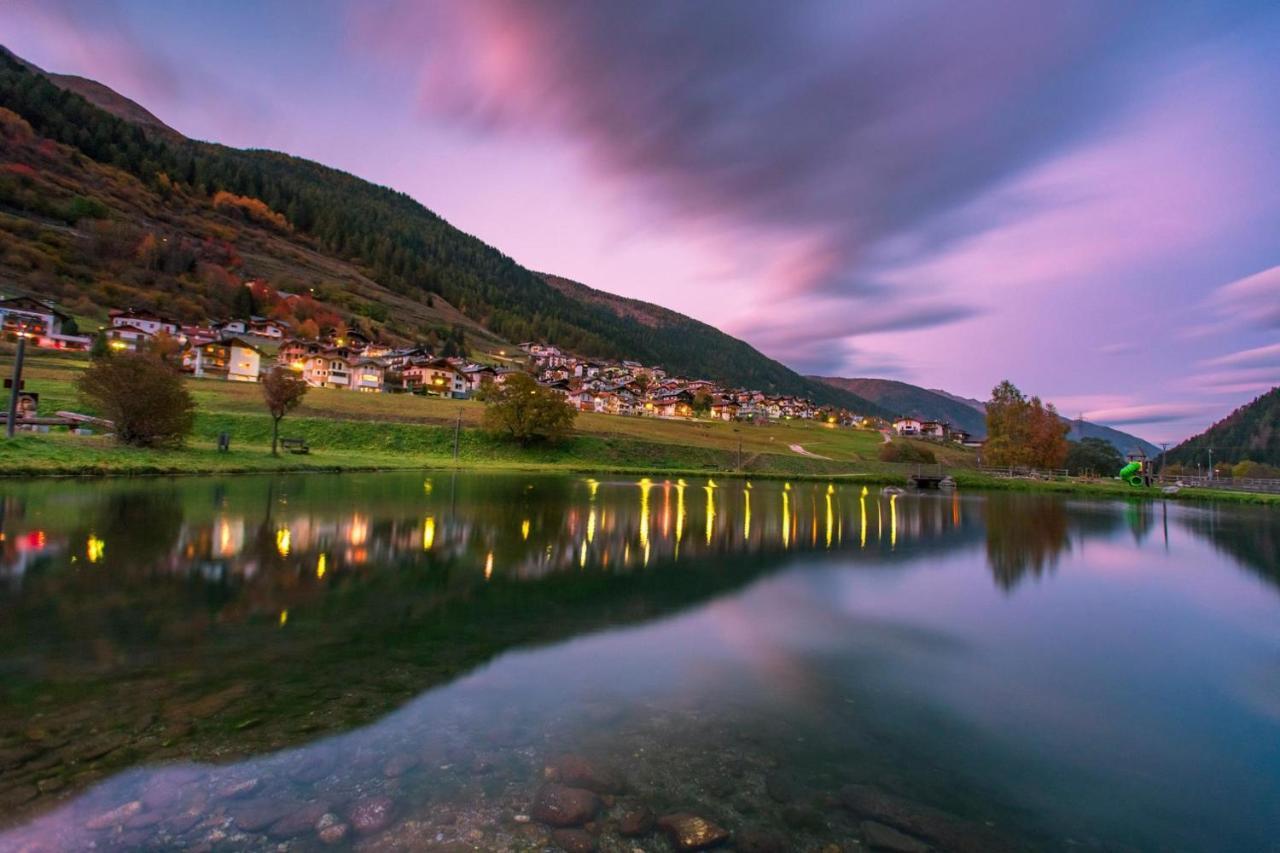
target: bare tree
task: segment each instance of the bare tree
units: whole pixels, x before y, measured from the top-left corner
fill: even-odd
[[[273,420],[272,437],[272,455],[278,455],[278,439],[279,423],[286,415],[300,404],[308,387],[303,379],[291,370],[278,365],[265,375],[261,383],[265,403]]]

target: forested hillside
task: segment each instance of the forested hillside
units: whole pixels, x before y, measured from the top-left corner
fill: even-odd
[[[1208,465],[1208,450],[1213,449],[1213,462],[1233,463],[1251,461],[1280,467],[1280,385],[1236,410],[1204,432],[1189,439],[1168,452],[1168,460],[1193,467],[1197,462]]]
[[[319,164],[276,152],[238,149],[189,140],[112,115],[7,53],[0,54],[0,106],[8,111],[0,176],[0,206],[21,215],[5,223],[6,253],[30,256],[32,269],[7,263],[17,283],[85,302],[113,283],[141,307],[164,308],[186,320],[200,320],[227,296],[217,278],[270,274],[281,278],[286,289],[321,286],[320,301],[328,300],[376,333],[386,328],[404,337],[417,333],[396,304],[425,306],[410,312],[423,328],[441,327],[455,320],[509,342],[545,340],[585,355],[635,359],[679,373],[782,393],[794,393],[872,413],[879,409],[854,395],[807,380],[742,342],[689,319],[650,327],[603,304],[569,295],[484,242],[463,233],[408,196]],[[51,269],[39,262],[41,241],[64,242],[71,257],[58,253]],[[141,249],[131,238],[152,236],[159,245],[146,259],[147,270],[134,269]],[[97,260],[115,262],[118,274],[109,283],[98,278]],[[102,246],[101,231],[128,232],[112,248]],[[244,262],[248,250],[256,254],[256,266]],[[167,293],[166,305],[150,304]]]

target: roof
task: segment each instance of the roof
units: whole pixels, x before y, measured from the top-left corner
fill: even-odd
[[[71,317],[48,303],[25,295],[0,299],[0,308],[29,311],[36,313],[48,313],[65,320]]]

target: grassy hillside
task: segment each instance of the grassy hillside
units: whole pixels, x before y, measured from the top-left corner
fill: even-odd
[[[0,173],[0,210],[8,209],[2,273],[14,284],[67,301],[86,314],[93,305],[126,303],[163,310],[189,321],[225,314],[237,280],[260,275],[289,292],[311,293],[365,330],[409,337],[464,317],[472,332],[492,345],[523,340],[549,341],[585,355],[637,359],[682,374],[780,393],[792,393],[875,414],[875,407],[848,393],[809,381],[743,343],[684,317],[651,327],[606,305],[566,293],[492,247],[460,231],[410,197],[313,162],[270,151],[241,150],[179,138],[110,114],[70,89],[7,54],[0,54],[0,99],[4,171]]]
[[[1213,460],[1230,463],[1250,460],[1270,465],[1280,465],[1280,385],[1236,410],[1204,432],[1189,439],[1168,452],[1168,461],[1191,465],[1197,462],[1208,463],[1208,448],[1213,448]]]

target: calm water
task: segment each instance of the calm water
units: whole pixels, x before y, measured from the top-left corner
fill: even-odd
[[[941,849],[1277,850],[1280,825],[1280,512],[1253,508],[1095,502],[1025,494],[885,495],[851,486],[482,475],[394,475],[77,483],[0,483],[0,848],[407,849],[673,849],[662,830],[648,831],[644,813],[691,812],[730,832],[737,850],[846,850],[885,823]],[[600,793],[568,793],[588,831],[554,834],[536,797],[547,780]]]

